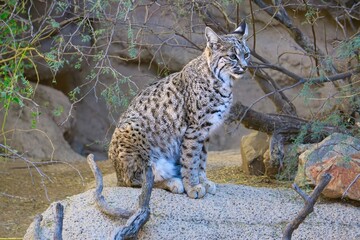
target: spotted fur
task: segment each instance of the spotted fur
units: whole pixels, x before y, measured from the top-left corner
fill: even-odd
[[[250,56],[245,40],[247,33],[247,26],[244,22],[232,33],[227,35],[219,36],[211,29],[207,27],[205,33],[207,44],[203,54],[190,62],[179,72],[170,75],[147,87],[134,98],[126,112],[122,114],[114,132],[109,149],[109,157],[113,162],[116,172],[119,185],[132,186],[140,186],[142,182],[144,169],[147,163],[151,163],[155,178],[155,186],[176,193],[186,192],[190,198],[201,198],[207,193],[215,194],[216,185],[207,179],[206,172],[207,145],[209,134],[223,122],[228,114],[233,98],[232,89],[233,81],[239,78],[245,72]]]

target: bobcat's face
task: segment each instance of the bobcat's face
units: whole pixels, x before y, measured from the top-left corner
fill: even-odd
[[[236,79],[240,78],[247,68],[250,57],[250,51],[246,44],[246,37],[248,33],[248,29],[247,25],[244,21],[233,33],[227,35],[219,36],[211,29],[207,27],[205,30],[205,34],[207,39],[207,59],[210,70],[212,71],[216,78],[224,82],[228,79]]]

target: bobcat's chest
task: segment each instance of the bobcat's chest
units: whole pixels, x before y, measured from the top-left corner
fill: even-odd
[[[224,122],[228,115],[229,114],[232,103],[232,95],[231,91],[227,91],[220,94],[216,94],[214,99],[215,99],[209,111],[210,112],[208,116],[207,117],[207,121],[212,124],[211,125],[209,131],[212,132],[216,129]]]

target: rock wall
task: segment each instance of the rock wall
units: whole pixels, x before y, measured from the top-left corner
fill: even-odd
[[[236,25],[226,23],[224,16],[214,5],[210,4],[196,6],[189,3],[177,4],[170,4],[166,1],[142,1],[142,5],[137,5],[127,12],[126,18],[119,18],[112,28],[108,28],[109,22],[93,21],[91,28],[84,28],[80,34],[74,34],[71,43],[84,49],[94,46],[93,50],[107,52],[106,64],[121,73],[124,78],[128,77],[130,81],[120,84],[124,100],[129,100],[133,97],[129,92],[129,87],[138,91],[157,79],[169,73],[178,71],[188,62],[200,54],[205,42],[203,32],[206,25],[211,26],[219,32],[227,32],[235,29]],[[49,85],[61,91],[66,95],[75,88],[80,86],[78,96],[81,100],[74,105],[76,112],[69,113],[77,120],[70,124],[72,137],[66,139],[74,150],[82,156],[93,152],[98,160],[106,158],[106,148],[118,117],[126,106],[120,106],[109,110],[105,101],[100,93],[116,82],[114,75],[105,73],[96,78],[89,78],[92,72],[99,68],[99,61],[90,58],[82,63],[80,68],[76,69],[73,66],[77,60],[75,54],[75,59],[69,58],[63,68],[59,69],[54,77],[51,69],[44,67],[44,62],[38,61],[40,80],[41,84]],[[274,64],[278,64],[302,76],[311,76],[313,63],[311,58],[304,56],[303,51],[295,42],[286,29],[255,5],[254,9],[255,15],[256,42],[254,43],[253,27],[251,24],[248,42],[251,47]],[[235,83],[234,92],[235,100],[263,112],[274,112],[274,108],[268,98],[256,101],[262,97],[263,93],[250,74],[246,74],[242,80]],[[318,20],[316,28],[318,48],[331,53],[334,49],[332,43],[344,37],[329,13],[324,13],[322,18]],[[220,127],[211,139],[211,150],[219,150],[229,148],[238,148],[240,138],[249,131],[238,125]],[[301,95],[301,87],[284,92],[295,104],[301,116],[307,116],[310,112],[317,111],[324,105],[322,101],[312,101],[304,105],[306,96]],[[297,26],[310,37],[312,33],[310,24],[305,24],[305,11],[301,9],[294,11],[289,7],[289,12]],[[82,42],[81,34],[87,35],[91,31],[104,29],[113,30],[112,34],[104,33],[104,38],[100,37],[89,42]],[[329,84],[321,87],[313,93],[313,97],[322,98],[329,96],[334,92],[334,87]],[[268,72],[281,87],[294,82],[287,77],[274,71]],[[239,16],[251,22],[250,8],[247,1],[240,3]],[[231,21],[236,22],[236,7],[230,4],[222,6],[226,11]],[[42,42],[41,47],[44,52],[58,45],[50,39]],[[77,26],[69,24],[58,34],[67,37]],[[107,11],[109,16],[118,10],[118,3],[114,3]],[[31,69],[26,72],[28,78],[36,81],[35,72]],[[47,9],[42,1],[35,1],[39,8]],[[138,53],[135,57],[131,55],[132,50]],[[56,137],[63,139],[63,132]],[[110,37],[112,41],[110,45],[106,44]],[[206,16],[199,14],[205,12],[210,15]],[[24,149],[25,153],[29,151],[28,147]],[[64,19],[68,16],[62,16],[60,20]]]

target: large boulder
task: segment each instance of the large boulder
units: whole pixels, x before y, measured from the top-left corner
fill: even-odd
[[[346,156],[338,154],[322,162],[312,165],[308,167],[309,176],[312,180],[313,184],[317,185],[323,173],[330,173],[333,177],[322,193],[327,197],[332,198],[336,198],[347,197],[353,200],[360,201],[360,178],[359,180],[360,172],[360,153],[356,153],[349,156]]]
[[[269,149],[269,136],[265,133],[254,131],[249,134],[242,137],[241,140],[240,149],[242,161],[242,169],[246,174],[255,175],[265,175],[264,153]]]
[[[139,234],[138,239],[145,239],[149,240],[156,239],[281,239],[285,223],[291,221],[303,206],[303,200],[294,191],[288,190],[258,188],[234,185],[219,185],[215,195],[208,195],[202,199],[190,199],[184,194],[173,194],[163,190],[155,189],[152,194],[150,206],[151,210],[151,217]],[[84,193],[67,198],[61,202],[64,206],[63,239],[106,239],[113,230],[127,221],[123,219],[114,219],[104,215],[100,212],[93,200],[93,189]],[[358,220],[360,216],[360,209],[346,204],[334,203],[316,205],[314,211],[298,229],[293,234],[294,239],[360,239],[360,230]],[[137,205],[137,201],[140,189],[116,187],[118,188],[104,188],[104,195],[107,201],[113,206],[134,209]],[[43,213],[41,225],[44,239],[51,239],[54,229],[54,203]],[[25,240],[34,239],[34,224],[30,225],[24,238]]]
[[[73,138],[73,129],[75,122],[75,118],[76,114],[74,110],[70,112],[71,104],[67,97],[62,92],[46,86],[37,85],[33,101],[24,101],[25,106],[21,107],[17,105],[11,105],[6,118],[4,118],[5,111],[0,111],[0,119],[4,119],[5,123],[4,136],[0,138],[0,142],[7,145],[16,150],[25,157],[31,158],[36,160],[45,161],[50,161],[54,160],[61,161],[71,161],[84,159],[81,155],[77,154],[70,146],[68,142]]]
[[[342,156],[345,158],[349,157],[349,156],[358,152],[360,148],[360,139],[347,135],[338,133],[334,133],[323,140],[319,143],[315,144],[299,156],[298,171],[296,176],[295,181],[298,185],[303,186],[308,184],[312,185],[314,183],[310,176],[311,176],[310,167],[314,165],[318,164],[335,156]]]

